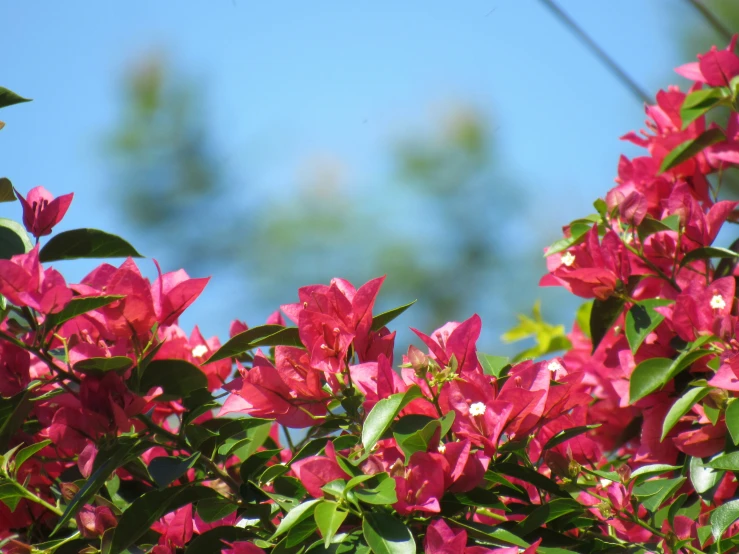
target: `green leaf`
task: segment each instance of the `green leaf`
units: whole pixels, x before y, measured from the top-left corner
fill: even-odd
[[[415,303],[416,303],[416,299],[414,301],[379,314],[373,317],[372,322],[371,331],[377,331],[384,327],[399,316]]]
[[[32,394],[32,390],[25,390],[10,398],[4,398],[0,397],[0,452],[7,450],[11,439],[26,420],[33,407]]]
[[[601,426],[601,424],[592,424],[590,425],[578,426],[561,431],[556,434],[547,441],[542,450],[547,450],[556,446],[570,439],[580,435],[590,430],[595,429]]]
[[[136,457],[139,453],[150,446],[136,441],[128,441],[120,439],[112,451],[107,453],[105,458],[99,455],[105,461],[94,471],[68,504],[64,512],[50,536],[62,529],[66,524],[77,512],[83,506],[94,496],[113,472],[131,459]]]
[[[724,132],[717,128],[705,130],[701,135],[693,139],[683,142],[666,155],[659,169],[659,173],[663,173],[673,168],[690,159],[700,153],[706,148],[719,142],[726,140]]]
[[[477,353],[478,359],[483,369],[484,374],[496,377],[500,377],[503,370],[510,365],[510,358],[502,356],[495,356],[481,353]]]
[[[665,299],[649,299],[633,305],[627,314],[625,325],[625,333],[631,349],[632,354],[636,354],[639,347],[650,333],[654,331],[660,323],[664,320],[664,316],[656,311],[654,308],[671,304],[673,301]]]
[[[409,529],[401,522],[389,514],[369,512],[365,514],[362,526],[363,534],[367,543],[375,554],[416,554],[415,540]]]
[[[557,496],[566,497],[570,495],[560,487],[557,483],[543,475],[532,469],[512,463],[498,463],[490,469],[497,472],[520,479],[548,492]]]
[[[308,501],[304,502],[288,512],[281,521],[271,538],[273,539],[289,531],[294,526],[303,520],[311,516],[318,502],[323,502],[323,499],[313,499]]]
[[[404,454],[406,462],[416,452],[426,452],[437,431],[441,437],[442,424],[439,420],[413,414],[400,419],[394,427],[393,435],[398,446]],[[454,411],[448,412],[454,416]]]
[[[8,507],[12,513],[16,508],[19,502],[24,497],[19,489],[19,485],[13,481],[9,480],[0,480],[0,501]]]
[[[4,87],[0,87],[0,108],[2,108],[17,104],[31,101],[31,99],[24,98]]]
[[[645,360],[636,366],[630,378],[630,403],[632,404],[652,393],[659,388],[666,382],[673,364],[673,360],[658,357]]]
[[[652,465],[643,466],[635,470],[631,474],[630,479],[634,480],[638,483],[644,480],[639,477],[647,478],[651,476],[665,473],[681,469],[681,466],[677,466],[665,464],[650,464]]]
[[[168,486],[194,466],[200,456],[200,452],[197,452],[187,458],[179,457],[159,457],[152,459],[148,467],[148,471],[154,482],[160,489],[165,488]]]
[[[671,226],[664,222],[653,218],[650,216],[646,216],[642,222],[637,228],[637,232],[640,239],[643,243],[650,235],[660,232],[673,230]]]
[[[4,259],[8,260],[13,256],[29,252],[33,247],[31,242],[23,226],[12,220],[4,218],[0,218],[0,259]]]
[[[712,88],[694,91],[686,95],[680,110],[680,114],[683,124],[683,129],[686,129],[691,123],[721,102],[724,98],[724,92],[719,88]]]
[[[51,440],[44,440],[23,448],[17,453],[14,459],[14,467],[13,471],[16,475],[23,464],[35,454],[50,444],[51,444]]]
[[[593,305],[590,317],[590,333],[594,351],[618,317],[621,313],[624,305],[624,300],[614,295],[604,301],[597,299],[593,300]]]
[[[695,350],[707,341],[710,337],[705,340],[702,338],[690,344],[687,349],[674,360],[667,358],[650,358],[637,365],[631,375],[631,381],[629,387],[629,396],[631,405],[665,385],[684,369],[688,367],[701,358],[712,353],[707,350]]]
[[[725,422],[731,436],[734,445],[739,445],[739,403],[735,399],[731,399],[728,404],[725,413]]]
[[[583,506],[575,500],[564,498],[557,498],[549,501],[534,509],[525,519],[518,523],[514,530],[519,535],[524,536],[538,529],[545,524],[565,515],[575,512],[584,513]]]
[[[113,356],[111,357],[96,357],[84,359],[74,364],[73,369],[82,373],[93,372],[103,372],[124,370],[130,368],[134,362],[129,358],[125,356]]]
[[[739,259],[739,254],[726,248],[709,246],[694,249],[684,256],[680,262],[680,267],[681,267],[693,261],[716,258],[733,259]]]
[[[231,543],[249,539],[253,537],[251,531],[233,526],[220,526],[209,530],[199,535],[193,536],[192,540],[187,546],[184,554],[213,554],[221,551],[225,546],[223,541]],[[198,503],[198,512],[200,515],[200,509],[202,505],[209,501],[205,500]]]
[[[392,422],[401,410],[414,399],[424,396],[417,385],[412,385],[408,390],[403,393],[394,394],[387,398],[380,400],[372,409],[366,418],[364,424],[362,431],[362,441],[365,451],[368,453],[387,430]]]
[[[719,456],[704,464],[706,467],[719,470],[739,471],[739,451]]]
[[[396,493],[396,483],[394,479],[389,477],[388,473],[380,473],[374,475],[378,484],[370,488],[357,488],[353,490],[358,500],[368,504],[379,505],[391,505],[398,501]],[[353,478],[347,485],[346,489],[347,491],[353,488],[354,484],[352,484]]]
[[[707,467],[700,458],[695,457],[691,457],[689,464],[690,479],[693,486],[697,493],[704,494],[717,484],[723,476],[724,472]]]
[[[41,262],[86,258],[100,258],[143,257],[128,242],[118,236],[94,229],[77,229],[60,233],[52,237],[40,251],[39,258]]]
[[[720,540],[725,531],[739,518],[739,500],[734,500],[725,503],[714,510],[711,514],[710,519],[712,535],[716,541]]]
[[[329,544],[348,515],[347,511],[339,509],[339,505],[335,502],[330,502],[326,501],[316,506],[314,513],[314,518],[324,540],[324,544],[325,548],[329,548]]]
[[[144,393],[155,387],[161,387],[164,392],[164,396],[170,399],[177,399],[188,396],[192,392],[199,389],[206,388],[208,384],[206,376],[200,368],[184,360],[174,359],[156,359],[149,363],[141,378],[139,390]]]
[[[669,432],[686,413],[698,402],[710,392],[710,387],[697,387],[689,390],[674,403],[666,415],[663,424],[662,434],[660,441],[663,441]]]
[[[593,305],[593,301],[589,301],[582,304],[578,309],[576,313],[576,321],[578,326],[583,333],[586,337],[591,338],[590,331],[590,321]]]
[[[56,327],[78,316],[100,308],[126,297],[121,295],[107,295],[105,296],[83,297],[74,297],[58,314],[51,314],[47,319],[47,328],[51,328]]]
[[[635,486],[632,493],[640,500],[642,505],[649,511],[653,513],[657,511],[662,504],[676,491],[682,486],[686,479],[684,476],[672,479],[658,479],[645,482]]]
[[[16,198],[11,181],[3,176],[0,180],[0,203],[5,202],[11,202],[16,200]]]
[[[283,336],[287,339],[289,335],[297,335],[297,328],[288,328],[278,325],[263,325],[249,329],[238,334],[233,337],[222,346],[207,360],[206,364],[212,363],[218,361],[228,358],[236,357],[259,346],[273,346],[276,344],[266,344],[262,341],[270,337],[276,338],[277,334]],[[284,343],[286,345],[297,345],[291,340]],[[298,345],[300,345],[298,336]],[[282,344],[278,342],[277,345]]]
[[[211,488],[203,486],[189,484],[181,486],[149,491],[135,499],[120,517],[113,538],[109,554],[120,554],[136,542],[151,526],[155,522],[168,513],[188,504],[208,499],[222,498],[218,492]]]

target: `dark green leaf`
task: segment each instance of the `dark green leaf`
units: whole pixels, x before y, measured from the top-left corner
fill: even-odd
[[[666,415],[663,424],[662,434],[660,440],[663,441],[669,432],[686,413],[692,408],[694,404],[698,402],[712,390],[708,387],[697,387],[689,390],[674,403]]]
[[[564,498],[558,498],[547,502],[538,507],[515,527],[516,534],[525,536],[541,527],[541,526],[562,516],[576,512],[583,512],[583,506],[575,500]]]
[[[514,545],[520,548],[526,548],[530,546],[526,541],[507,530],[499,527],[494,527],[470,521],[451,519],[444,519],[452,527],[459,527],[467,531],[469,536],[486,541],[491,541],[496,544],[501,543]]]
[[[652,358],[644,361],[637,365],[632,373],[630,380],[630,403],[632,404],[645,397],[661,387],[666,382],[674,361],[667,358]]]
[[[100,258],[143,257],[128,242],[118,236],[94,229],[77,229],[60,233],[52,237],[40,251],[39,258],[41,262],[48,262],[61,260],[85,258]]]
[[[569,497],[568,493],[562,489],[559,485],[552,480],[532,469],[508,462],[496,464],[492,469],[496,472],[523,480],[530,483],[534,486],[547,491],[557,496],[565,497]]]
[[[51,440],[44,440],[37,443],[30,445],[19,450],[14,459],[14,474],[17,474],[23,464],[35,454],[50,444],[51,444]]]
[[[207,387],[207,377],[200,368],[184,360],[174,359],[157,359],[150,362],[142,376],[139,389],[143,394],[155,387],[161,387],[166,397],[170,399],[176,399],[188,396],[193,391]]]
[[[75,495],[67,506],[63,514],[51,534],[53,535],[65,526],[68,521],[94,496],[113,472],[132,458],[137,456],[144,447],[141,443],[130,440],[119,440],[112,451],[107,454],[100,466],[96,468],[84,484]]]
[[[735,259],[739,258],[739,254],[726,248],[707,246],[695,249],[691,251],[683,257],[680,263],[680,267],[681,267],[693,261],[698,260],[717,258]]]
[[[12,220],[4,218],[0,218],[0,259],[4,259],[9,260],[13,256],[25,253],[31,250],[33,247],[29,238],[23,226]]]
[[[358,500],[368,504],[379,505],[391,505],[398,501],[395,489],[397,484],[394,479],[389,477],[388,473],[380,473],[373,475],[379,483],[375,486],[370,488],[354,488],[353,492],[356,496]],[[347,483],[347,490],[351,489]]]
[[[560,431],[547,441],[542,450],[547,450],[556,446],[570,439],[593,429],[600,427],[600,424],[590,424],[592,425],[579,426]]]
[[[285,541],[285,545],[289,548],[305,545],[308,541],[309,537],[314,536],[317,529],[316,523],[313,518],[305,518],[293,526],[287,533]]]
[[[137,498],[131,504],[123,513],[118,522],[111,545],[110,554],[119,554],[135,543],[151,526],[155,522],[168,513],[188,504],[207,499],[221,498],[217,491],[208,487],[191,484],[150,491]]]
[[[365,514],[362,527],[365,540],[375,554],[416,554],[416,545],[413,536],[408,528],[401,522],[389,514],[369,512]]]
[[[193,539],[187,546],[184,554],[212,554],[220,552],[226,547],[223,541],[231,543],[246,540],[252,537],[251,532],[241,528],[233,526],[219,526],[205,532],[198,536],[193,537]],[[200,507],[208,501],[201,501],[198,505],[198,513],[200,513]]]
[[[657,327],[664,319],[663,315],[654,310],[655,307],[664,306],[671,304],[672,300],[660,299],[649,299],[633,305],[627,314],[625,325],[625,333],[631,349],[632,354],[636,354],[639,347],[650,333],[654,331]]]
[[[59,313],[50,315],[47,319],[47,328],[52,328],[60,325],[80,315],[105,306],[125,297],[118,295],[105,295],[107,296],[83,297],[74,297]]]
[[[19,489],[19,485],[10,480],[0,480],[0,501],[8,507],[11,511],[15,511],[18,503],[23,497],[23,495]]]
[[[478,359],[483,369],[483,371],[486,375],[490,375],[496,377],[500,377],[501,373],[506,367],[510,365],[510,360],[508,357],[500,356],[494,356],[482,353],[478,353]]]
[[[27,390],[21,392],[10,398],[4,398],[0,397],[0,452],[7,451],[10,441],[17,431],[23,424],[33,407],[32,396],[32,391]]]
[[[159,457],[152,459],[148,467],[148,471],[156,485],[160,488],[164,488],[168,486],[194,466],[200,456],[200,452],[197,452],[187,458],[177,457]]]
[[[373,317],[371,329],[372,331],[376,331],[385,326],[404,312],[417,301],[415,300],[405,305],[400,306],[377,315]]]
[[[237,504],[225,498],[214,498],[200,501],[197,506],[197,512],[201,519],[207,523],[211,523],[222,519],[234,512],[238,508]]]
[[[690,159],[700,153],[706,148],[719,142],[727,140],[722,130],[717,128],[713,128],[705,131],[700,135],[694,139],[683,142],[666,155],[659,169],[659,173],[663,173],[673,168]]]
[[[715,509],[711,514],[710,519],[712,535],[717,542],[720,539],[724,533],[733,523],[739,519],[739,500],[732,500]]]
[[[24,98],[4,87],[0,87],[0,108],[31,101],[31,99]]]
[[[111,357],[95,357],[82,360],[73,365],[73,369],[82,373],[93,372],[99,372],[118,371],[128,369],[133,365],[133,361],[129,358],[125,356],[115,356]]]
[[[315,507],[314,518],[324,540],[324,545],[327,549],[331,541],[338,530],[348,515],[347,511],[339,509],[339,505],[335,502],[324,502]]]
[[[739,445],[739,402],[735,399],[731,399],[725,411],[725,422],[731,436],[734,445]]]
[[[723,100],[724,94],[720,88],[711,88],[707,89],[699,90],[687,94],[680,110],[680,114],[683,124],[683,129],[686,129],[689,125]]]
[[[275,344],[267,344],[258,341],[279,335],[283,335],[287,339],[289,334],[297,334],[297,328],[288,328],[278,325],[263,325],[249,329],[238,334],[233,337],[222,346],[207,360],[206,364],[222,360],[228,358],[236,357],[259,346],[271,346]],[[295,345],[293,340],[278,344]]]
[[[16,198],[11,181],[3,176],[0,180],[0,203],[5,202],[11,202],[16,200]]]
[[[642,242],[649,236],[658,232],[669,231],[673,230],[671,226],[661,221],[648,216],[647,215],[637,228],[637,234]]]
[[[362,432],[362,441],[365,451],[368,453],[387,430],[392,422],[401,410],[409,403],[413,400],[422,396],[422,392],[417,385],[413,385],[408,390],[403,393],[398,393],[379,401],[373,408],[365,420]]]
[[[689,464],[690,479],[693,486],[697,493],[704,494],[717,484],[723,476],[724,472],[707,467],[700,458],[695,457],[691,457]]]
[[[618,317],[621,313],[624,305],[624,300],[614,295],[604,301],[596,299],[594,300],[590,318],[590,332],[594,351]]]

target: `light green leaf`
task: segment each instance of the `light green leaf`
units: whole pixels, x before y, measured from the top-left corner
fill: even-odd
[[[636,366],[630,378],[630,403],[632,404],[645,397],[660,388],[664,383],[669,375],[674,360],[659,357],[645,360]]]
[[[731,436],[734,445],[739,445],[739,403],[735,398],[730,400],[725,412],[725,422]]]
[[[347,511],[339,509],[339,505],[335,502],[326,501],[315,507],[314,514],[316,524],[324,540],[324,544],[325,548],[329,548],[330,543],[336,533],[348,515]]]
[[[664,419],[662,433],[660,441],[663,441],[669,432],[677,423],[692,407],[709,393],[711,389],[708,387],[697,387],[689,390],[673,404]]]
[[[281,521],[271,539],[273,539],[289,531],[295,525],[312,515],[317,503],[325,501],[322,499],[312,499],[301,504],[289,511]]]
[[[713,536],[716,541],[720,540],[723,534],[733,523],[739,519],[739,500],[734,500],[725,503],[717,508],[712,512],[710,517],[711,529]]]
[[[424,396],[417,385],[412,385],[408,390],[403,393],[398,393],[379,401],[372,409],[365,420],[362,432],[362,441],[365,451],[369,452],[372,448],[388,429],[390,425],[401,410],[414,399]]]
[[[367,543],[375,554],[416,554],[416,545],[413,536],[408,528],[401,522],[389,514],[369,512],[365,514],[362,526],[363,534]]]

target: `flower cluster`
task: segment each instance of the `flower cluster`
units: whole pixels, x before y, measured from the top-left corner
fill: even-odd
[[[712,50],[677,71],[696,82],[687,94],[673,87],[656,95],[656,105],[647,107],[647,131],[623,137],[647,149],[647,156],[619,160],[616,186],[594,204],[597,212],[564,227],[564,237],[546,250],[548,272],[540,284],[563,287],[586,301],[567,337],[539,318],[525,321],[536,329],[540,347],[511,360],[478,352],[481,317],[451,322],[429,334],[413,329],[420,344],[398,353],[388,324],[411,305],[377,313],[375,306],[384,278],[376,278],[357,288],[343,278],[299,289],[297,303],[284,305],[260,327],[234,321],[227,342],[204,338],[197,327],[188,335],[178,324],[179,317],[200,295],[208,281],[177,271],[145,279],[134,260],[140,254],[122,238],[90,228],[51,233],[70,207],[72,194],[56,198],[39,186],[24,197],[0,179],[0,199],[21,201],[23,223],[5,226],[15,238],[0,258],[0,550],[15,554],[39,552],[265,553],[345,553],[438,554],[624,552],[736,552],[739,546],[739,352],[736,286],[739,241],[727,249],[713,245],[725,223],[739,220],[736,202],[718,199],[723,176],[739,162],[739,61],[732,42],[727,50]],[[119,267],[104,263],[72,285],[49,263],[75,258],[125,258]],[[707,124],[706,115],[714,109],[729,110],[727,125]]]

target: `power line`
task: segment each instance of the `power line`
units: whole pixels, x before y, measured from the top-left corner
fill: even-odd
[[[713,13],[699,0],[687,0],[706,20],[714,29],[718,33],[727,41],[731,41],[732,35],[730,30],[724,26],[717,16]]]
[[[652,99],[608,54],[552,0],[540,0],[564,25],[584,43],[617,78],[626,87],[641,101],[645,103],[653,103]]]

